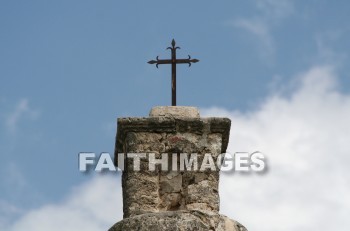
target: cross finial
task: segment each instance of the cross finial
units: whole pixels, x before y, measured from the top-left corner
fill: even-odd
[[[172,43],[171,43],[174,49],[176,43],[174,39],[172,39]]]
[[[176,59],[176,50],[179,49],[180,49],[180,47],[176,47],[176,43],[174,39],[173,39],[171,43],[172,47],[170,47],[166,48],[171,50],[171,59],[159,59],[157,55],[156,60],[151,60],[147,63],[152,64],[156,64],[157,69],[158,67],[158,65],[161,64],[171,64],[172,66],[172,80],[171,84],[172,90],[172,106],[176,106],[176,64],[189,64],[189,68],[191,65],[191,63],[195,63],[199,61],[198,59],[191,59],[191,57],[192,56],[188,55],[188,59]]]

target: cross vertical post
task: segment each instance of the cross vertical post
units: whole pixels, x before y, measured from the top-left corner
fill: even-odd
[[[176,46],[174,49],[175,44],[175,40],[173,40],[174,42],[174,44],[172,48],[171,47],[172,59],[172,81],[171,85],[172,89],[172,106],[176,106]]]
[[[191,59],[191,56],[188,55],[188,59],[177,59],[176,56],[176,49],[180,49],[180,47],[175,47],[176,43],[174,39],[173,39],[171,43],[171,45],[173,46],[166,48],[171,50],[171,59],[160,59],[158,58],[159,56],[156,57],[156,60],[151,60],[147,63],[152,64],[156,64],[157,69],[158,67],[158,65],[161,64],[171,64],[172,66],[172,77],[171,81],[172,97],[172,106],[176,106],[176,64],[189,64],[189,68],[191,65],[191,63],[195,63],[199,61],[198,59]]]

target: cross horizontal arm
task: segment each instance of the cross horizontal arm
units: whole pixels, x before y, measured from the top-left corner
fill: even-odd
[[[200,61],[197,59],[176,59],[176,63],[182,64],[183,63],[187,64],[190,63],[195,63]]]
[[[172,60],[170,59],[160,59],[156,60],[151,60],[147,63],[152,64],[171,64],[172,62]],[[176,58],[175,63],[180,64],[184,63],[186,64],[191,63],[195,63],[200,61],[197,59],[177,59]]]
[[[158,64],[156,65],[161,64],[171,64],[172,62],[172,60],[170,59],[158,59],[156,60],[151,60],[147,63],[152,64]]]

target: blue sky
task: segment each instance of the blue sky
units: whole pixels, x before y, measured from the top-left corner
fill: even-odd
[[[334,128],[339,128],[332,138],[315,144],[314,139],[307,139],[302,142],[312,147],[316,144],[329,145],[336,143],[340,153],[346,154],[349,149],[346,141],[348,137],[347,131],[339,132],[350,124],[346,119],[350,88],[349,68],[350,34],[350,2],[343,0],[336,1],[324,0],[278,0],[224,1],[65,1],[0,1],[0,225],[9,230],[16,230],[33,211],[40,211],[48,205],[63,206],[74,198],[73,189],[83,194],[82,188],[95,184],[102,185],[95,179],[107,177],[94,174],[83,174],[78,171],[77,158],[79,152],[113,153],[117,117],[128,116],[147,116],[153,105],[170,105],[170,67],[161,65],[158,69],[146,62],[156,57],[167,58],[171,55],[166,49],[174,37],[179,47],[178,56],[186,58],[188,54],[201,61],[188,68],[185,64],[178,67],[178,104],[196,106],[202,110],[204,115],[225,115],[232,118],[232,130],[244,129],[248,135],[231,134],[231,149],[243,148],[271,150],[269,159],[279,164],[286,163],[294,153],[280,158],[277,153],[286,149],[299,148],[304,151],[304,146],[283,146],[288,137],[280,131],[294,123],[303,128],[316,118],[325,118],[312,132],[296,132],[298,139],[305,134],[321,134],[323,130],[332,135]],[[232,212],[227,208],[223,211],[234,218],[250,223],[248,213]],[[317,230],[305,222],[288,230]],[[345,192],[349,192],[349,180],[335,184]],[[339,213],[349,212],[350,205],[345,201]],[[343,169],[341,163],[344,159],[339,157],[335,169]],[[272,179],[276,172],[272,171],[264,179]],[[273,129],[279,118],[283,121],[277,129]],[[260,136],[277,138],[260,141]],[[119,219],[103,221],[110,225]],[[250,227],[255,227],[257,220],[252,219]],[[280,118],[284,111],[290,112],[285,117]],[[113,183],[119,188],[118,179],[114,179]],[[241,147],[238,140],[247,145]],[[223,187],[223,193],[231,191]],[[332,182],[342,181],[336,177]],[[279,146],[275,151],[271,146]],[[315,107],[312,111],[304,109]],[[339,173],[348,173],[345,169]],[[289,171],[286,175],[292,177]]]

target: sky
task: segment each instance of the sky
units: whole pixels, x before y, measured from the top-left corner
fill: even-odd
[[[78,1],[0,1],[0,231],[42,231],[106,230],[122,217],[122,206],[120,174],[80,173],[78,167],[78,152],[114,153],[117,117],[147,116],[152,106],[171,105],[170,67],[165,65],[157,67],[147,64],[150,59],[171,57],[167,48],[173,38],[181,48],[176,55],[180,58],[192,57],[201,60],[189,67],[185,65],[178,66],[177,73],[178,105],[199,107],[202,116],[225,116],[232,120],[228,152],[259,150],[266,155],[269,170],[264,174],[222,174],[220,183],[221,213],[241,222],[251,231],[314,231],[324,229],[347,231],[350,226],[350,171],[347,166],[350,155],[350,56],[350,2],[343,0],[272,0],[172,1]]]

